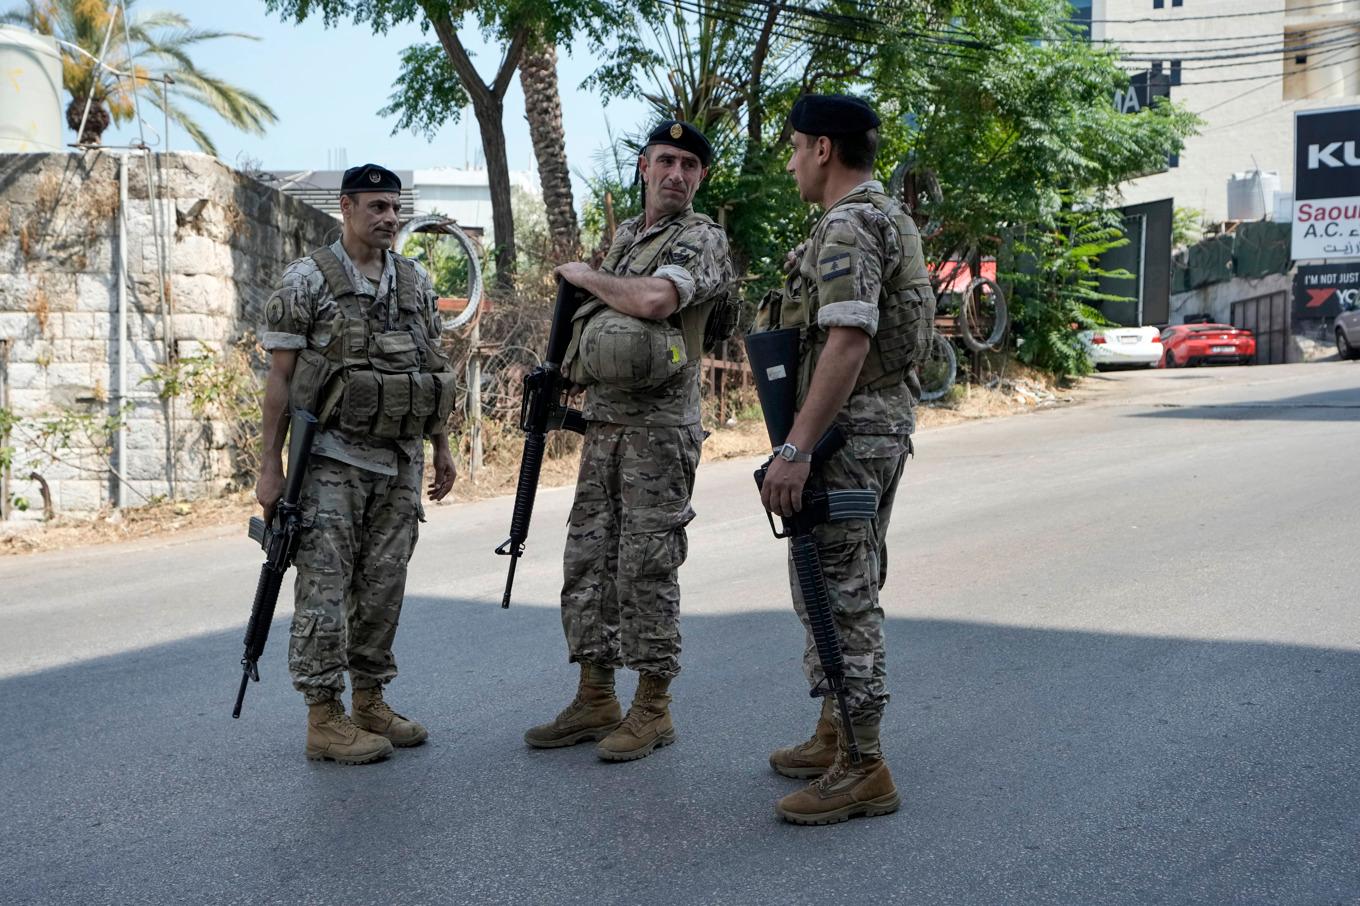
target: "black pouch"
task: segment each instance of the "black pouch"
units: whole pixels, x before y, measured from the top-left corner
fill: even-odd
[[[346,378],[346,386],[340,406],[339,425],[342,430],[350,433],[365,434],[370,433],[374,419],[378,412],[381,394],[379,376],[374,372],[365,370],[350,372]]]

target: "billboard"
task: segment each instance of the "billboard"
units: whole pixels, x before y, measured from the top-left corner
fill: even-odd
[[[1295,117],[1295,183],[1291,257],[1295,260],[1311,260],[1360,258],[1360,108],[1297,111]]]
[[[1343,303],[1360,301],[1360,263],[1345,265],[1327,265],[1299,266],[1294,279],[1294,316],[1295,320],[1308,319],[1329,319],[1337,317],[1341,312]]]

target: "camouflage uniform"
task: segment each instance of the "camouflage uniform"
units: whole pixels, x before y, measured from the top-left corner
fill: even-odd
[[[631,669],[668,678],[680,672],[679,593],[677,570],[687,557],[686,525],[695,517],[690,502],[703,439],[699,424],[701,364],[693,353],[680,371],[652,390],[599,382],[588,387],[582,413],[588,421],[564,560],[564,584],[561,596],[563,624],[571,661]],[[725,234],[716,224],[688,208],[645,228],[641,216],[622,223],[600,269],[621,276],[655,276],[670,280],[676,287],[681,309],[671,318],[697,339],[711,305],[730,292],[734,277]]]
[[[289,647],[289,666],[295,686],[311,705],[339,695],[344,690],[344,673],[348,668],[356,690],[385,684],[398,674],[391,648],[403,600],[406,570],[424,513],[420,497],[423,462],[423,438],[383,439],[342,429],[331,421],[317,433],[300,500],[304,530],[296,560],[295,610]],[[262,344],[266,350],[322,349],[329,343],[336,319],[346,315],[366,317],[373,330],[417,331],[436,344],[442,330],[430,277],[418,264],[411,263],[416,282],[405,303],[399,301],[396,255],[384,254],[384,269],[376,286],[358,270],[338,240],[330,246],[355,294],[345,303],[338,301],[316,259],[306,256],[288,265],[279,288],[266,303]]]
[[[845,657],[850,708],[856,726],[877,727],[888,699],[882,610],[877,599],[887,573],[886,531],[914,429],[915,379],[909,368],[928,345],[935,304],[916,227],[898,204],[887,197],[878,181],[868,181],[828,208],[801,251],[801,258],[781,297],[767,300],[757,321],[761,328],[802,326],[807,329],[800,357],[799,407],[804,400],[831,327],[859,327],[874,340],[853,394],[834,420],[848,437],[847,445],[814,476],[828,489],[873,489],[880,498],[877,518],[826,523],[814,529]],[[804,657],[805,672],[814,687],[823,677],[810,631]],[[795,607],[805,626],[809,624],[791,560],[789,570]]]

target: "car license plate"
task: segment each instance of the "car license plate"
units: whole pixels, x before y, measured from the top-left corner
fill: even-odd
[[[1236,347],[1228,345],[1226,346],[1213,346],[1211,350],[1214,354],[1223,353],[1232,353],[1236,352]]]
[[[1130,344],[1138,342],[1139,338],[1135,336],[1120,336],[1120,342],[1126,344]]]

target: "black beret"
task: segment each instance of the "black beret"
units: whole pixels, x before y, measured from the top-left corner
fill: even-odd
[[[690,123],[673,119],[662,122],[649,133],[645,146],[658,145],[667,145],[676,147],[694,154],[699,158],[704,167],[708,166],[712,157],[712,146],[703,133]]]
[[[342,180],[340,194],[344,195],[366,192],[382,192],[401,193],[401,183],[399,178],[393,171],[372,163],[350,168],[345,171]]]
[[[823,95],[809,94],[801,97],[794,105],[790,114],[790,122],[796,131],[809,135],[840,135],[866,132],[879,126],[881,121],[870,105],[859,97],[837,94]]]

